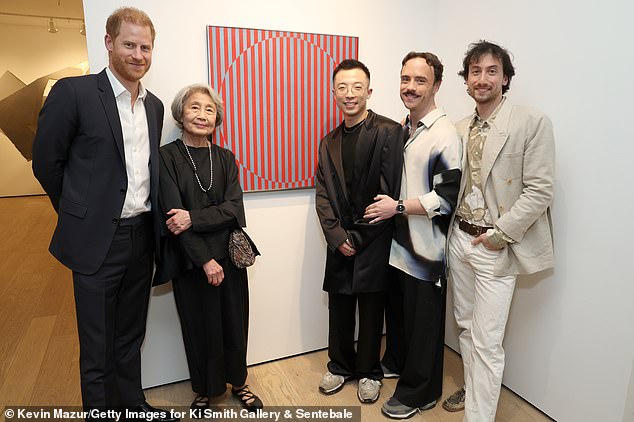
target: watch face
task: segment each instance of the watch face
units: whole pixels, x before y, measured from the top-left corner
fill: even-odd
[[[405,210],[405,206],[401,203],[399,203],[396,208],[396,211],[399,213],[403,213]]]

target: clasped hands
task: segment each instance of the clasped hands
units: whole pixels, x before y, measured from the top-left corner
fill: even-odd
[[[171,234],[178,235],[191,227],[192,225],[191,219],[189,211],[181,209],[170,209],[167,213],[167,215],[172,216],[166,221],[166,225]]]
[[[375,223],[393,216],[396,212],[396,201],[386,195],[381,194],[374,197],[375,202],[367,207],[364,213],[364,218],[374,218],[369,223]],[[356,254],[357,252],[350,241],[347,238],[338,248],[339,252],[348,257]]]
[[[171,217],[166,221],[166,225],[171,234],[178,235],[190,228],[192,226],[191,217],[189,211],[181,209],[171,209],[166,213]],[[224,279],[224,272],[222,266],[212,259],[203,265],[202,268],[207,278],[208,283],[214,286],[219,286]]]
[[[205,264],[204,263],[202,267],[204,271],[207,278],[208,283],[214,286],[219,286],[223,282],[224,278],[224,272],[222,266],[212,259]]]
[[[343,255],[348,257],[352,256],[356,254],[356,250],[352,245],[348,238],[338,247],[338,249]]]

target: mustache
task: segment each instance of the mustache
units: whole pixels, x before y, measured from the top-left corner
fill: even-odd
[[[402,95],[417,95],[415,91],[409,90],[407,90],[402,92]]]

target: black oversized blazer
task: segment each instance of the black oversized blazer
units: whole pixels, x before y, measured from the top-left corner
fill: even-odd
[[[105,70],[97,74],[61,79],[53,86],[40,112],[33,148],[33,172],[48,195],[58,215],[57,225],[50,244],[50,252],[61,262],[72,270],[84,274],[92,274],[100,268],[110,247],[122,210],[127,188],[127,179],[122,131],[114,93]],[[153,211],[158,207],[158,152],[163,121],[164,108],[160,100],[148,91],[144,104],[147,117],[150,146],[151,203]],[[157,240],[159,231],[158,213],[154,212],[154,230]]]
[[[402,127],[397,123],[370,110],[360,129],[356,149],[352,182],[350,192],[346,186],[341,151],[343,123],[321,140],[319,148],[318,166],[316,174],[316,209],[328,246],[323,288],[327,292],[345,294],[383,291],[387,286],[387,272],[392,234],[392,220],[371,224],[363,216],[365,208],[373,202],[376,195],[382,193],[398,199],[402,166]],[[350,259],[341,254],[337,249],[348,238],[358,253],[353,257],[354,261],[352,275],[347,268]],[[348,214],[345,210],[351,210],[352,215]]]

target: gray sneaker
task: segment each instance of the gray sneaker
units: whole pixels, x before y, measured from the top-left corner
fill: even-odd
[[[381,364],[381,368],[383,372],[384,378],[389,379],[395,378],[399,378],[400,376],[400,374],[399,374],[393,370],[392,370],[387,367],[382,363]]]
[[[380,393],[380,389],[382,385],[381,381],[367,378],[361,378],[358,383],[358,390],[357,394],[359,399],[362,403],[374,403],[379,397]]]
[[[465,389],[466,388],[462,387],[445,400],[443,401],[442,405],[444,409],[450,412],[456,412],[464,410],[465,406]]]
[[[334,374],[328,371],[323,375],[319,385],[319,391],[324,394],[328,395],[333,394],[341,390],[347,378],[343,376]]]
[[[406,419],[412,417],[415,413],[431,409],[437,405],[435,400],[419,408],[415,407],[411,407],[401,403],[399,400],[392,396],[388,401],[384,403],[381,409],[383,414],[393,419]]]

